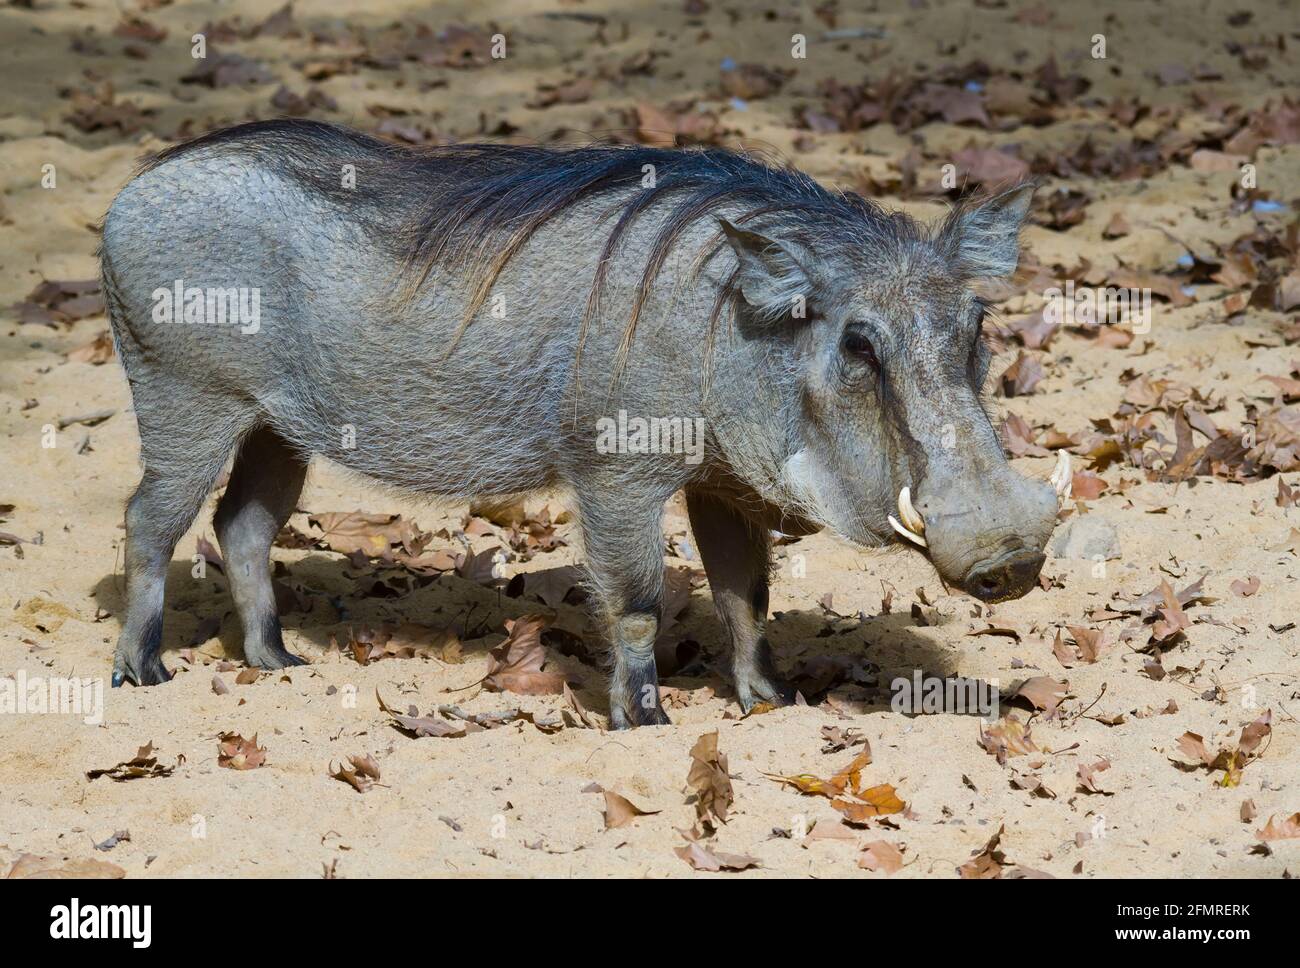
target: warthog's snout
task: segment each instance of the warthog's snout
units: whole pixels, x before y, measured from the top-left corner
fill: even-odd
[[[985,602],[996,602],[1021,597],[1032,588],[1045,561],[1044,553],[1021,548],[978,563],[968,573],[962,587],[971,595]]]
[[[888,519],[900,536],[925,549],[942,578],[984,602],[998,602],[1021,597],[1033,589],[1046,558],[1042,551],[1054,526],[1059,505],[1069,496],[1072,477],[1068,457],[1062,450],[1049,482],[1028,480],[1004,466],[977,485],[925,487],[915,504],[909,486],[900,489],[896,515]]]

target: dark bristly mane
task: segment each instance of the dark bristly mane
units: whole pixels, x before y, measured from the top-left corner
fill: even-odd
[[[363,228],[379,242],[393,247],[410,274],[406,298],[413,296],[435,265],[463,265],[473,270],[474,291],[456,335],[457,341],[486,300],[500,272],[540,227],[575,204],[603,196],[616,197],[608,216],[618,215],[605,239],[581,324],[581,335],[597,312],[609,264],[635,220],[656,205],[667,211],[651,244],[620,350],[620,363],[631,344],[643,304],[674,243],[688,227],[726,205],[747,209],[736,221],[774,225],[781,236],[817,249],[827,246],[857,248],[918,238],[922,228],[905,216],[889,214],[859,195],[826,189],[806,174],[723,149],[676,150],[630,146],[543,147],[496,144],[465,144],[416,148],[394,145],[348,129],[314,121],[282,120],[255,122],[221,130],[165,150],[141,166],[143,172],[173,157],[202,149],[247,146],[289,176],[355,211]],[[734,276],[718,297],[710,323],[709,340],[721,308],[734,297]],[[340,167],[356,165],[357,188],[341,187]],[[397,227],[390,222],[393,207],[411,206],[410,220]],[[723,241],[720,231],[695,263],[697,270]],[[648,166],[653,166],[653,187],[642,187]]]

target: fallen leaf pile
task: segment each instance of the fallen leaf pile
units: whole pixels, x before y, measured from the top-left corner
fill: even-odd
[[[1226,787],[1237,786],[1241,781],[1242,770],[1261,754],[1260,743],[1272,733],[1272,713],[1269,709],[1254,721],[1242,729],[1236,747],[1223,747],[1216,753],[1209,752],[1202,736],[1191,732],[1184,733],[1177,741],[1179,751],[1188,759],[1194,761],[1194,768],[1202,767],[1212,772],[1223,770],[1219,784]]]
[[[793,787],[802,793],[826,797],[833,808],[841,814],[845,823],[864,826],[872,819],[904,811],[907,807],[891,784],[880,784],[866,788],[862,787],[862,770],[872,762],[870,747],[864,745],[864,749],[844,768],[829,779],[822,779],[812,774],[786,775],[768,775],[773,780]]]

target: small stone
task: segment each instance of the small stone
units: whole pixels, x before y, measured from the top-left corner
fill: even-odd
[[[1099,557],[1103,560],[1117,559],[1121,555],[1117,530],[1109,519],[1097,513],[1091,513],[1072,519],[1053,539],[1050,546],[1052,556],[1058,558],[1079,559],[1096,561]]]

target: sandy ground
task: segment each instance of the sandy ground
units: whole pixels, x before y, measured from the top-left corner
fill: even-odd
[[[697,582],[674,635],[700,644],[704,663],[666,680],[672,726],[610,734],[599,667],[551,647],[548,667],[567,674],[596,729],[569,718],[551,733],[523,720],[459,737],[408,737],[379,707],[456,705],[471,715],[520,708],[545,720],[573,707],[559,697],[484,692],[479,685],[507,619],[542,611],[596,647],[579,605],[545,606],[454,574],[418,576],[317,548],[276,547],[277,571],[294,603],[285,616],[287,644],[312,664],[239,685],[243,653],[222,574],[190,577],[197,541],[211,538],[210,505],[178,548],[169,586],[164,656],[176,679],[161,688],[105,690],[101,723],[74,715],[0,714],[0,873],[25,852],[56,868],[95,859],[134,876],[887,876],[861,868],[862,846],[879,840],[902,850],[902,877],[951,877],[1002,827],[1003,875],[1277,877],[1300,869],[1300,839],[1261,839],[1264,822],[1300,811],[1300,682],[1296,621],[1300,512],[1281,499],[1274,467],[1235,482],[1207,472],[1180,483],[1125,457],[1099,470],[1107,491],[1071,509],[1113,522],[1119,547],[1107,562],[1050,557],[1047,588],[990,609],[944,589],[923,556],[909,550],[861,551],[821,534],[780,547],[770,634],[785,671],[821,657],[864,667],[816,703],[742,718],[725,681],[710,668],[721,647],[707,586]],[[0,9],[4,62],[0,78],[0,305],[20,304],[42,280],[94,279],[95,224],[142,151],[218,123],[272,115],[278,81],[304,96],[308,69],[337,108],[311,115],[418,137],[469,139],[509,126],[538,141],[623,130],[634,105],[714,114],[726,144],[769,145],[827,183],[858,189],[876,182],[913,213],[933,216],[942,206],[900,194],[898,171],[920,150],[923,188],[953,151],[1014,144],[1024,158],[1171,129],[1194,136],[1214,126],[1225,104],[1262,112],[1297,74],[1295,25],[1280,2],[1255,3],[1249,23],[1229,23],[1239,4],[1096,2],[1084,5],[881,4],[882,13],[800,11],[795,4],[629,4],[532,0],[440,3],[297,3],[297,37],[272,29],[213,45],[261,62],[277,82],[210,87],[178,82],[194,68],[188,39],[207,24],[242,15],[240,33],[272,12],[257,2],[150,4],[138,15],[167,32],[161,40],[114,34],[126,5],[38,0],[35,10]],[[1151,331],[1122,347],[1069,327],[1031,355],[1045,373],[1027,396],[990,396],[992,410],[1084,439],[1158,379],[1193,392],[1219,429],[1236,433],[1274,406],[1293,365],[1296,318],[1261,301],[1229,316],[1228,299],[1251,288],[1172,276],[1187,248],[1211,255],[1257,227],[1283,238],[1300,199],[1300,147],[1295,141],[1249,147],[1269,204],[1233,206],[1234,175],[1176,154],[1133,179],[1083,173],[1044,182],[1087,193],[1083,219],[1065,229],[1031,225],[1025,247],[1039,265],[1158,272],[1191,298],[1155,304]],[[122,611],[122,505],[137,481],[137,437],[120,368],[67,357],[106,329],[102,313],[46,324],[7,308],[0,318],[0,530],[22,541],[0,541],[0,676],[107,678]],[[907,132],[887,123],[841,132],[796,127],[800,110],[825,104],[819,86],[983,61],[995,72],[1031,72],[1050,56],[1091,85],[1041,124],[991,128],[935,119]],[[1012,682],[1047,675],[1067,685],[1056,713],[1032,712],[1033,753],[1000,761],[981,745],[978,717],[897,714],[872,679],[883,684],[916,671]],[[477,527],[462,541],[467,510],[405,501],[316,466],[291,526],[319,538],[307,516],[335,510],[401,514],[434,535],[429,549],[509,549],[505,527]],[[463,24],[510,37],[506,59],[458,70],[430,58],[333,72],[316,66],[365,49],[342,35],[344,19],[373,38],[418,36],[392,23]],[[716,730],[735,798],[707,849],[757,860],[743,873],[696,874],[677,853],[697,816],[686,788],[693,744]],[[827,728],[858,731],[873,751],[862,785],[893,784],[908,810],[850,828],[825,797],[803,795],[768,774],[832,776],[862,748],[825,752]],[[1152,627],[1105,613],[1168,582],[1180,590],[1203,576],[1206,601],[1185,605],[1189,627],[1163,644],[1163,679],[1143,671]],[[453,626],[463,650],[418,649],[361,665],[347,646],[350,630],[387,625]],[[1192,766],[1178,738],[1195,732],[1213,755],[1268,711],[1272,729],[1236,773]],[[777,93],[736,102],[720,86],[724,59],[794,71]],[[144,115],[82,103],[129,128],[73,124],[70,94],[105,82]],[[558,548],[504,562],[505,577],[579,562],[573,525],[560,524]],[[1067,625],[1106,633],[1097,661],[1062,665],[1052,641]],[[240,772],[219,766],[219,734],[257,735],[265,765]],[[169,774],[120,782],[85,775],[129,759],[148,742]],[[651,814],[607,831],[595,785],[618,792]],[[381,779],[364,794],[329,774],[350,755],[373,756]],[[670,565],[698,568],[679,508],[669,516]],[[1001,317],[1012,323],[1040,306],[1042,285],[1008,296]],[[1173,407],[1145,405],[1164,436],[1148,448],[1174,453]],[[833,26],[849,36],[811,43],[807,59],[789,58],[792,32],[818,39]],[[1118,122],[1106,105],[1136,99],[1152,113]],[[1104,758],[1111,764],[1086,792],[1078,771]],[[1026,455],[1015,466],[1045,477],[1053,459]],[[61,420],[104,410],[109,418],[55,430]],[[1108,35],[1107,59],[1087,56],[1095,32]],[[102,852],[92,847],[124,829],[131,837]],[[1014,343],[994,363],[994,377],[1017,357]],[[1107,239],[1116,212],[1130,231]],[[994,625],[1016,636],[973,634]]]

